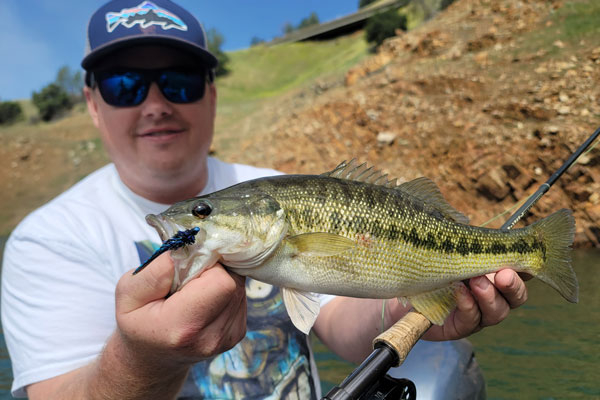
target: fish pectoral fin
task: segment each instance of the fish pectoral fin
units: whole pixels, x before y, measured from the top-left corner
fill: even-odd
[[[314,233],[305,233],[289,237],[285,240],[294,248],[297,255],[308,256],[319,256],[324,257],[337,255],[356,246],[356,243],[350,239],[339,235],[323,232],[316,232]]]
[[[282,288],[282,295],[285,306],[289,316],[293,323],[299,330],[308,335],[320,311],[320,302],[318,296],[313,293],[287,288]]]
[[[408,299],[414,308],[432,322],[437,325],[443,325],[446,318],[456,306],[456,291],[460,283],[457,283],[450,286],[419,294],[418,295],[408,296]]]

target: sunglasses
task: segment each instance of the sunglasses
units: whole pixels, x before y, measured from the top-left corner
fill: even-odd
[[[146,98],[152,83],[156,82],[163,96],[171,102],[182,104],[191,103],[202,99],[205,93],[206,81],[212,82],[211,77],[207,71],[203,69],[168,68],[170,69],[115,69],[90,73],[89,80],[93,85],[94,81],[98,86],[101,96],[107,104],[117,107],[131,107],[140,105]]]

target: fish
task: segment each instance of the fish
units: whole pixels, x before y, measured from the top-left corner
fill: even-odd
[[[213,193],[176,203],[158,215],[150,214],[145,218],[165,242],[176,232],[194,230],[195,242],[170,252],[176,269],[171,292],[175,292],[204,270],[220,263],[232,272],[279,287],[290,319],[299,330],[308,334],[319,313],[319,293],[362,298],[396,298],[410,305],[436,325],[441,325],[456,305],[457,288],[463,280],[497,271],[508,266],[516,271],[530,274],[554,288],[569,302],[578,302],[578,282],[571,265],[570,253],[575,231],[575,220],[570,210],[562,209],[526,227],[511,230],[486,228],[469,225],[468,218],[449,204],[433,181],[425,177],[399,184],[377,169],[354,161],[343,162],[333,170],[320,175],[285,175],[266,177],[243,182]]]

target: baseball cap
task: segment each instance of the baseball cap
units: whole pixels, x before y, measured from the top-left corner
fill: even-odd
[[[121,48],[139,44],[162,44],[178,48],[196,55],[210,68],[215,68],[218,62],[215,56],[208,51],[206,35],[202,26],[194,16],[182,7],[169,0],[114,0],[107,3],[96,11],[90,19],[88,24],[85,54],[81,64],[85,70],[90,70],[102,58],[114,51]]]

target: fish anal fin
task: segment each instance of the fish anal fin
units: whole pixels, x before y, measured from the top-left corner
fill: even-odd
[[[297,255],[306,256],[319,256],[324,257],[337,255],[356,246],[356,243],[350,239],[339,235],[323,232],[315,232],[313,233],[304,233],[286,238],[286,241],[294,248]]]
[[[282,288],[282,295],[285,306],[292,323],[301,331],[307,335],[314,324],[320,310],[320,302],[318,297],[313,293],[287,288]]]
[[[434,324],[442,326],[446,318],[453,310],[456,306],[456,291],[460,284],[461,283],[455,283],[450,286],[416,295],[408,296],[408,299],[414,308],[428,319]]]
[[[421,177],[411,181],[403,183],[397,186],[397,190],[401,190],[421,200],[437,210],[445,217],[458,223],[465,224],[469,224],[469,219],[463,214],[450,205],[443,196],[438,186],[431,180],[425,177]]]

